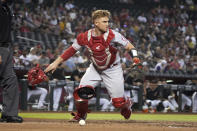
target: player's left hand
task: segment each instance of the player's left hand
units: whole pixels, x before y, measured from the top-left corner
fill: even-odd
[[[138,82],[142,82],[142,84],[145,78],[144,72],[143,71],[143,67],[141,63],[139,58],[138,57],[134,57],[133,60],[133,64],[131,64],[131,65],[128,69],[128,74],[132,79],[133,77],[133,80],[137,82],[138,80]]]
[[[137,65],[138,64],[140,63],[140,59],[138,57],[134,57],[133,59],[133,63]]]
[[[136,68],[137,66],[138,69],[142,69],[142,65],[139,58],[138,57],[134,57],[133,59],[133,63],[130,68]]]

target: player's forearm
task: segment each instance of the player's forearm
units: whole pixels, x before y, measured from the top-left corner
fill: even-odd
[[[129,42],[125,47],[126,50],[130,51],[131,50],[136,48]]]
[[[138,57],[138,54],[136,48],[129,42],[125,48],[125,49],[129,51],[129,54],[133,57]]]
[[[136,58],[134,59],[138,58],[138,53],[135,47],[130,43],[128,43],[126,47],[124,48],[128,50],[130,55],[132,56],[130,57]],[[138,59],[136,63],[139,63],[139,61]]]
[[[58,65],[64,61],[64,59],[60,56],[53,62],[56,63]]]
[[[133,56],[133,62],[136,64],[140,63],[140,61],[138,57],[138,53],[135,47],[129,42],[125,48],[125,49],[129,50],[129,54],[130,54],[132,58]]]
[[[78,50],[75,50],[71,45],[69,48],[65,50],[61,56],[59,56],[63,59],[58,59],[62,62],[65,61],[74,55],[77,51]]]

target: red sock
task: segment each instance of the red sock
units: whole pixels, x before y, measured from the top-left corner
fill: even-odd
[[[77,111],[77,114],[81,117],[83,117],[87,114],[88,110],[88,101],[84,101],[80,102],[75,102],[76,107]]]

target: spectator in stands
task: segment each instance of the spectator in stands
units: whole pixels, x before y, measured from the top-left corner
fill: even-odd
[[[31,96],[34,95],[40,95],[37,107],[37,109],[45,109],[48,108],[44,105],[46,97],[48,93],[48,91],[44,88],[36,86],[33,86],[29,85],[27,91],[27,101],[29,101]]]
[[[151,113],[157,112],[156,111],[157,106],[161,103],[161,101],[160,88],[158,88],[156,84],[154,83],[156,82],[147,82],[145,88],[144,86],[145,90],[145,95],[144,93],[145,97],[146,95],[145,106],[149,106],[147,107],[149,108]]]
[[[166,113],[170,109],[174,111],[175,111],[175,109],[173,105],[167,100],[163,99],[162,94],[162,90],[160,86],[157,85],[161,84],[159,80],[156,84],[155,81],[151,82],[153,83],[148,83],[145,88],[146,88],[145,95],[146,95],[145,106],[148,106],[150,108],[150,112],[153,113],[157,111],[162,111]]]
[[[59,107],[59,103],[61,96],[62,92],[62,88],[64,87],[63,85],[61,86],[56,85],[54,88],[53,93],[53,111],[57,111]],[[59,65],[56,71],[54,71],[54,73],[52,75],[53,80],[52,81],[56,82],[56,83],[60,81],[65,81],[65,76],[64,67],[63,69],[62,65]]]
[[[197,91],[195,91],[192,96],[192,111],[193,113],[197,113]],[[194,85],[197,86],[197,80],[193,80]]]
[[[101,92],[101,96],[99,100],[99,106],[101,106],[100,112],[101,111],[103,112],[112,111],[110,112],[114,111],[115,107],[111,104],[110,100],[104,97],[102,97],[102,93]],[[96,105],[97,100],[96,97],[93,97],[92,99],[88,101],[88,105]]]
[[[50,59],[46,56],[46,52],[44,50],[39,58],[38,62],[40,65],[41,66],[46,66],[50,63]]]
[[[85,63],[85,61],[86,61],[84,57],[81,57],[83,56],[79,53],[81,52],[77,52],[73,57],[75,57],[73,59],[75,64],[81,63]]]
[[[197,40],[192,40],[191,36],[190,39],[189,37],[187,41],[186,41],[191,55],[193,55],[195,53],[196,43],[195,41]]]
[[[183,111],[189,111],[192,105],[192,101],[190,97],[191,97],[192,93],[193,92],[189,91],[183,90],[185,91],[181,92],[181,97],[182,101],[181,106],[182,104],[181,109]],[[187,80],[185,84],[186,85],[191,85],[192,83],[192,81],[191,80]],[[178,90],[177,95],[178,96],[180,97],[180,93]]]
[[[65,103],[69,102],[68,103],[68,111],[73,111],[74,105],[74,99],[73,94],[75,86],[74,88],[74,85],[76,84],[72,83],[72,85],[68,85],[64,86],[64,88],[66,92],[68,95],[64,97]],[[75,82],[74,80],[73,82]]]
[[[108,99],[104,98],[100,98],[99,100],[99,104],[101,107],[100,111],[105,112],[109,111],[112,112],[114,111],[115,107],[113,107],[113,106]],[[96,105],[96,98],[95,97],[91,99],[88,103],[88,105]]]
[[[156,50],[153,52],[153,57],[155,57],[157,59],[162,59],[163,56],[161,48],[158,46],[154,49]]]
[[[154,71],[155,70],[157,72],[165,72],[166,70],[167,65],[167,61],[163,59],[164,60],[160,60],[155,67]]]
[[[145,14],[143,12],[142,14],[138,16],[137,20],[140,22],[145,23],[147,22],[147,18],[143,15]]]
[[[16,51],[18,50],[14,51],[13,55],[14,61],[14,67],[22,67],[21,63],[21,59],[19,57],[20,55],[18,51]]]
[[[76,68],[76,64],[74,62],[74,58],[75,57],[71,58],[65,62],[63,64],[67,72],[71,72],[75,70]]]
[[[173,60],[170,62],[169,67],[171,69],[175,70],[179,70],[180,69],[180,65],[177,59],[177,56],[174,56]]]
[[[27,57],[27,50],[23,50],[22,53],[19,58],[21,59],[21,64],[25,67],[31,66],[30,65],[30,63]]]
[[[70,10],[74,8],[75,6],[73,3],[73,1],[68,1],[68,2],[64,4],[66,5],[64,5],[67,10]]]
[[[184,59],[186,58],[184,58],[185,56],[184,55],[180,55],[176,57],[178,57],[178,62],[180,66],[180,70],[185,70],[186,66]]]
[[[141,88],[143,83],[140,81],[133,81],[132,85],[132,89],[125,89],[125,96],[130,97],[132,99],[133,103],[132,109],[134,109],[132,110],[138,109],[139,103],[138,105],[138,101],[139,95],[138,97],[139,89],[140,88]],[[129,85],[131,85],[130,83]]]
[[[46,56],[48,56],[50,60],[53,59],[54,59],[54,54],[52,53],[52,49],[48,48],[46,50]]]
[[[194,73],[197,73],[197,54],[193,56],[193,60],[192,64],[194,71]]]
[[[20,26],[20,31],[23,32],[30,32],[30,30],[28,26],[26,21],[23,21],[21,28]]]
[[[177,102],[175,98],[175,95],[171,90],[168,96],[168,101],[169,101],[171,105],[170,108],[173,112],[177,112],[178,108],[178,106]],[[164,94],[165,94],[165,93],[164,92]]]
[[[157,38],[154,32],[150,32],[152,33],[148,34],[149,41],[152,43],[156,42],[157,40]]]
[[[37,49],[34,47],[33,46],[30,50],[29,54],[27,56],[27,60],[32,64],[37,64],[39,59],[39,56],[37,54]]]
[[[84,63],[78,63],[77,66],[77,68],[72,72],[71,77],[68,81],[69,81],[69,80],[74,82],[79,83],[81,78],[85,72],[85,71],[87,68],[86,64]],[[70,86],[68,85],[64,87],[66,91],[68,94],[69,95],[65,97],[65,100],[66,102],[69,101],[68,111],[73,111],[74,103],[74,99],[73,94],[75,86],[74,88],[75,83],[74,85]]]
[[[146,51],[145,58],[148,63],[147,72],[154,69],[158,63],[158,59],[165,59],[168,63],[172,62],[171,65],[171,70],[179,69],[183,70],[187,73],[192,73],[196,71],[196,67],[193,63],[192,57],[197,53],[196,43],[197,27],[195,13],[192,9],[197,3],[191,0],[187,0],[176,4],[172,1],[164,5],[158,0],[156,5],[154,1],[146,2],[152,6],[144,5],[140,4],[141,8],[137,8],[140,2],[135,1],[133,8],[127,9],[126,7],[118,9],[112,9],[113,15],[112,17],[114,22],[112,27],[117,30],[124,33],[127,38],[130,39],[132,38],[133,43],[135,43],[137,48],[145,47],[142,53],[143,56]],[[14,28],[16,33],[24,24],[25,22],[30,32],[39,31],[42,33],[44,32],[48,33],[61,32],[63,28],[51,28],[50,23],[55,13],[58,17],[54,18],[60,20],[64,23],[64,32],[70,35],[63,35],[61,36],[67,40],[68,46],[74,39],[75,35],[85,30],[84,25],[88,28],[92,26],[90,17],[88,16],[89,10],[93,10],[87,3],[86,7],[89,7],[81,10],[77,10],[78,6],[80,6],[80,1],[76,6],[73,1],[66,1],[64,5],[60,1],[56,1],[62,5],[57,5],[58,8],[51,7],[47,4],[41,6],[29,1],[24,4],[18,4],[16,1],[15,7],[15,11],[18,17],[14,21],[16,26]],[[76,68],[74,64],[72,58],[65,62],[68,67],[68,71],[72,71]],[[54,59],[54,49],[50,49],[49,54],[47,50],[47,56],[51,59],[50,60]],[[176,62],[171,61],[175,55],[178,57]],[[56,46],[57,42],[55,40],[52,47]],[[63,21],[62,14],[66,14]],[[72,21],[71,18],[76,19],[77,17],[77,21]],[[122,55],[122,61],[124,62],[124,55]],[[49,45],[45,45],[48,51]],[[26,7],[26,3],[28,4],[28,8],[23,9]],[[19,40],[14,37],[14,41]],[[177,8],[173,9],[171,8],[172,6]],[[121,53],[126,55],[126,52]],[[158,6],[161,4],[163,6]],[[182,56],[178,55],[182,54]]]
[[[172,92],[171,88],[164,88],[163,87],[162,92],[163,103],[169,107],[169,111],[170,110],[174,112],[177,112],[178,110],[178,105],[175,99],[175,95],[173,91]],[[165,80],[162,80],[160,84],[159,82],[158,85],[163,84],[161,85],[166,85],[167,84]],[[168,107],[166,110],[163,111],[166,112],[168,111]]]

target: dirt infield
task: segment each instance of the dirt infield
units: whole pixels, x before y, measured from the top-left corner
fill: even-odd
[[[28,119],[24,119],[24,122],[20,124],[16,123],[0,123],[0,131],[197,131],[197,122],[176,122],[156,121],[136,121],[132,120],[124,121],[125,120],[119,121],[103,121],[87,120],[86,123],[88,123],[84,126],[80,126],[78,123],[74,123],[67,121],[69,120],[58,120]]]

